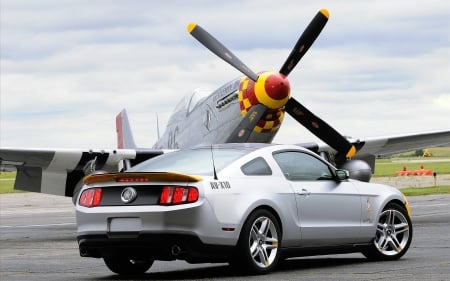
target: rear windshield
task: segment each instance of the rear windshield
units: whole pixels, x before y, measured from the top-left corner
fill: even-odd
[[[229,149],[221,149],[201,148],[202,149],[181,150],[161,155],[141,163],[126,171],[129,172],[174,172],[198,175],[213,175],[213,158],[214,160],[214,165],[217,172],[219,171],[238,158],[250,152],[249,150]]]

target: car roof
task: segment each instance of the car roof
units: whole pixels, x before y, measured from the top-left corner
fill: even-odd
[[[205,145],[201,145],[193,148],[191,149],[205,149],[209,148],[216,149],[237,149],[241,150],[254,151],[259,149],[276,145],[277,144],[257,143],[226,143],[224,144]]]
[[[272,151],[281,150],[297,150],[306,151],[315,154],[314,147],[309,144],[305,146],[301,144],[283,144],[269,143],[271,144],[263,143],[225,143],[225,144],[203,145],[198,146],[190,149],[219,149],[217,150],[226,149],[234,149],[248,152],[246,154],[252,153],[252,152],[264,150],[265,151],[268,149]]]

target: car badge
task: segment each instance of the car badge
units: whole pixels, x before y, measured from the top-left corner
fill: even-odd
[[[126,204],[133,202],[137,197],[137,191],[132,187],[127,187],[122,191],[121,196],[121,200]]]

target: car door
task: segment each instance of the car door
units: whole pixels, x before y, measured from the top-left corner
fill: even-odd
[[[301,245],[307,246],[324,245],[333,245],[352,242],[356,242],[360,235],[361,221],[361,199],[354,185],[349,181],[337,181],[334,169],[321,159],[303,151],[283,151],[273,155],[280,168],[291,185],[294,191],[297,204],[297,211],[301,229]]]

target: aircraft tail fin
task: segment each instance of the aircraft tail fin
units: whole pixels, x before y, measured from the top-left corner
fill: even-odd
[[[117,142],[118,148],[120,149],[124,149],[137,148],[132,133],[130,125],[127,114],[126,109],[124,109],[117,115],[116,120]]]

